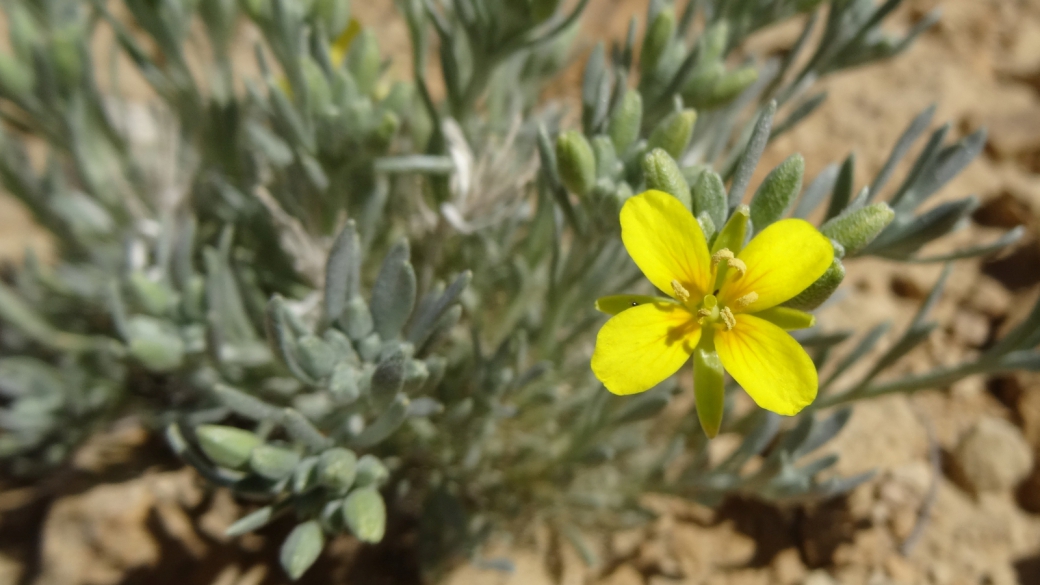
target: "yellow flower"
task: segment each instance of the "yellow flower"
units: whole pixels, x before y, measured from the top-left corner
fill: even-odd
[[[834,257],[831,242],[806,221],[788,218],[766,227],[742,249],[743,237],[727,239],[725,228],[711,251],[695,218],[674,196],[658,191],[648,191],[627,201],[620,214],[623,243],[638,267],[653,284],[672,298],[627,295],[601,298],[597,303],[598,310],[614,315],[599,332],[591,365],[596,376],[613,394],[625,395],[646,391],[675,373],[697,351],[695,365],[720,363],[760,407],[784,415],[794,415],[815,399],[819,383],[815,366],[802,347],[784,330],[813,326],[812,315],[778,306],[804,290],[827,271]],[[710,437],[718,430],[718,423],[705,424],[705,414],[698,413]],[[707,402],[717,409],[721,421],[721,396]],[[728,243],[733,249],[720,248]]]

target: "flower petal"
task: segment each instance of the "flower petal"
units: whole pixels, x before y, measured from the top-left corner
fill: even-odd
[[[644,274],[659,290],[674,297],[672,281],[677,280],[696,298],[712,292],[711,285],[710,255],[704,235],[691,213],[674,196],[660,191],[650,190],[629,199],[622,208],[620,215],[623,242],[631,257]]]
[[[701,330],[693,315],[684,306],[668,301],[660,301],[637,306],[619,313],[608,321],[599,332],[591,365],[596,377],[614,394],[625,395],[646,391],[675,373],[688,360],[700,338]]]
[[[815,399],[818,389],[818,377],[814,364],[803,348],[781,328],[767,321],[748,314],[737,314],[734,330],[716,330],[715,338],[716,349],[724,367],[761,408],[783,415],[795,415]]]
[[[833,248],[829,240],[808,222],[798,219],[787,219],[772,224],[751,240],[737,257],[746,264],[747,273],[738,278],[734,270],[729,271],[718,296],[721,303],[728,305],[752,292],[758,294],[755,301],[737,310],[747,313],[753,313],[775,306],[792,298],[807,288],[826,272],[833,259]]]
[[[623,311],[640,305],[657,301],[669,302],[668,299],[663,299],[659,297],[643,295],[612,295],[597,299],[595,306],[596,310],[609,315],[615,315]]]

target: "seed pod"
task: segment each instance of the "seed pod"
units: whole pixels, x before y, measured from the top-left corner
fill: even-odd
[[[291,579],[295,580],[302,576],[318,558],[325,544],[325,538],[320,524],[313,520],[297,525],[287,538],[281,547],[279,559],[282,567]]]
[[[895,213],[886,203],[882,202],[855,209],[849,209],[824,224],[820,229],[822,234],[836,241],[844,247],[846,254],[852,254],[862,249],[875,239],[895,217]]]
[[[651,23],[645,35],[642,49],[640,66],[643,74],[652,76],[658,67],[661,58],[671,43],[675,32],[676,20],[674,9],[669,5],[661,9]]]
[[[567,189],[580,196],[588,194],[594,186],[596,181],[596,160],[591,145],[583,134],[575,130],[571,130],[559,135],[556,144],[556,153],[560,176]]]
[[[258,474],[266,478],[274,480],[280,480],[292,474],[300,460],[300,455],[295,451],[278,446],[261,444],[254,448],[250,456],[249,463],[250,468]]]
[[[200,447],[209,459],[218,465],[231,469],[237,469],[243,466],[249,459],[252,452],[262,441],[258,436],[248,431],[233,427],[218,425],[201,425],[195,431]]]
[[[378,487],[385,483],[389,478],[389,471],[383,463],[376,457],[372,455],[364,455],[358,460],[355,484],[358,487],[373,486]]]
[[[701,427],[709,438],[714,438],[718,433],[723,419],[725,398],[724,379],[724,371],[717,352],[699,347],[694,351],[694,388],[696,408]]]
[[[750,202],[750,215],[752,223],[756,232],[760,232],[783,216],[801,191],[805,163],[803,157],[796,153],[774,168],[764,180]]]
[[[674,112],[661,121],[652,133],[647,143],[650,149],[659,148],[663,149],[674,159],[678,160],[683,154],[692,136],[697,114],[693,109],[686,109],[679,112]]]
[[[353,491],[343,502],[343,514],[346,525],[355,536],[363,542],[374,543],[381,541],[385,533],[386,523],[386,507],[381,495],[375,488],[361,488]]]
[[[670,194],[677,198],[687,209],[692,209],[691,192],[676,162],[665,150],[657,148],[646,155],[643,160],[643,169],[647,188],[662,191]]]
[[[317,471],[318,480],[323,485],[334,490],[344,492],[350,488],[354,483],[357,471],[357,458],[353,451],[343,448],[336,447],[323,452],[319,457]]]
[[[609,122],[608,132],[615,147],[617,153],[624,155],[634,143],[638,140],[641,130],[643,111],[642,95],[635,89],[628,89],[613,113]]]
[[[783,306],[805,311],[810,311],[817,308],[835,292],[845,276],[845,270],[840,260],[835,259],[830,267],[822,276],[805,290],[793,298],[783,304]]]

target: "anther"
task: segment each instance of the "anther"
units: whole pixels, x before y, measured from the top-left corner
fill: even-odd
[[[736,325],[736,321],[734,316],[728,307],[724,307],[720,312],[720,316],[725,324],[727,330],[732,330]]]
[[[712,311],[707,309],[701,308],[703,309],[698,310],[697,315],[700,317],[710,318],[712,315]]]
[[[671,285],[675,294],[675,297],[684,302],[688,301],[690,297],[689,291],[680,283],[676,280],[672,280]]]
[[[734,304],[738,308],[745,308],[753,303],[758,300],[759,296],[756,292],[752,291],[741,297],[736,300]]]
[[[711,260],[712,268],[716,269],[723,259],[728,260],[728,263],[732,261],[735,257],[733,253],[729,249],[723,248],[712,255]]]
[[[736,278],[740,278],[745,274],[747,270],[746,266],[744,262],[736,258],[727,259],[727,263],[730,268],[736,272]]]

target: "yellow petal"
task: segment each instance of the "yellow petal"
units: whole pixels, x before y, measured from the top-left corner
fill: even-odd
[[[677,280],[695,299],[711,292],[710,258],[705,238],[698,224],[690,212],[674,196],[660,191],[650,190],[627,200],[620,213],[623,242],[631,257],[649,280],[659,289],[674,298],[672,281]]]
[[[596,377],[614,394],[625,395],[646,391],[675,373],[690,357],[700,338],[700,327],[693,316],[684,306],[668,301],[660,301],[637,306],[619,313],[608,321],[599,332],[591,365]]]
[[[768,321],[780,327],[785,330],[793,330],[809,328],[815,326],[815,318],[812,314],[788,307],[777,306],[754,314],[755,316]]]
[[[348,24],[337,38],[331,43],[329,51],[331,64],[337,68],[341,65],[349,50],[351,43],[361,30],[361,23],[352,17]]]
[[[640,305],[657,301],[668,301],[658,297],[642,295],[614,295],[597,299],[595,306],[596,310],[611,315],[615,315],[623,311]]]
[[[724,367],[761,408],[783,415],[795,415],[816,398],[818,387],[818,378],[814,364],[803,348],[781,328],[767,321],[748,314],[737,314],[736,325],[732,330],[718,330],[715,334],[715,346]]]
[[[730,269],[720,291],[719,300],[728,307],[737,300],[753,292],[758,295],[755,301],[736,310],[747,313],[753,313],[775,306],[792,298],[807,288],[826,272],[833,259],[833,248],[829,240],[808,222],[798,219],[787,219],[772,224],[755,237],[737,256],[746,266],[746,273],[739,277],[736,271]]]

